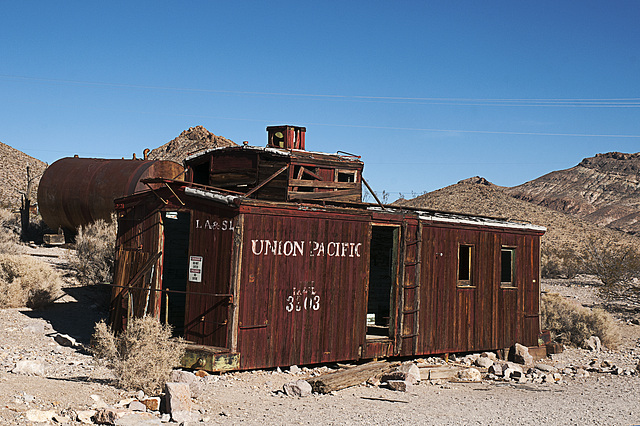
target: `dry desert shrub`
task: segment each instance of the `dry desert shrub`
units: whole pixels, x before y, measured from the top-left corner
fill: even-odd
[[[605,310],[587,308],[565,299],[560,294],[542,294],[541,303],[542,327],[550,331],[555,339],[566,343],[570,343],[580,348],[590,336],[598,336],[604,346],[612,349],[616,348],[620,339],[619,332],[612,317]]]
[[[24,256],[5,254],[0,254],[0,307],[26,307],[37,309],[52,303],[60,293],[62,280],[59,274],[47,264],[32,258]]]
[[[96,324],[93,339],[92,350],[95,357],[104,360],[113,370],[117,378],[119,386],[127,390],[142,390],[148,394],[153,394],[159,391],[169,379],[172,369],[178,365],[184,353],[184,346],[181,340],[171,339],[172,331],[170,326],[161,324],[157,319],[148,316],[141,318],[134,318],[130,320],[125,330],[117,335],[102,321]]]
[[[19,233],[17,225],[18,219],[16,215],[9,210],[4,208],[0,208],[0,253],[11,253],[15,251],[15,244],[17,244],[19,240]]]
[[[582,255],[585,272],[596,276],[603,284],[600,294],[607,299],[631,299],[640,300],[640,287],[637,280],[640,275],[640,251],[634,246],[615,239],[602,240],[590,239]]]
[[[99,220],[86,226],[79,228],[75,243],[76,255],[71,261],[72,268],[76,270],[78,279],[84,285],[98,284],[106,282],[111,282],[113,274],[117,225],[115,218],[110,222]]]
[[[541,273],[543,278],[563,278],[572,279],[578,274],[583,272],[584,268],[580,253],[573,247],[567,245],[558,247],[543,247],[541,253]]]

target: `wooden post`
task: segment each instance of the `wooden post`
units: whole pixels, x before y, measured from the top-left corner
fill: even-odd
[[[30,203],[31,183],[30,168],[31,167],[27,166],[27,184],[26,193],[22,195],[21,206],[20,210],[21,222],[21,241],[26,242],[28,238],[28,231],[30,223]]]

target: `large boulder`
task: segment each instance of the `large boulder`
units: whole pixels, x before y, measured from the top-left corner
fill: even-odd
[[[529,351],[527,347],[518,343],[517,342],[514,346],[512,351],[513,355],[513,360],[517,363],[525,365],[529,365],[533,363],[533,356],[529,354]]]

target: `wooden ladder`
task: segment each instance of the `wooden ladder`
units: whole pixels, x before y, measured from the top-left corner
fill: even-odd
[[[419,334],[420,304],[420,285],[422,242],[422,224],[419,220],[415,224],[404,221],[402,227],[402,285],[400,295],[401,300],[400,303],[401,314],[400,333],[401,342],[400,347],[400,355],[406,355],[416,354],[418,347]]]

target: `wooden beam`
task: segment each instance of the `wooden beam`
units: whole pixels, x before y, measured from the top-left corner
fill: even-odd
[[[345,182],[323,181],[310,180],[298,179],[293,179],[289,181],[289,186],[311,187],[322,188],[336,189],[355,188],[359,187],[359,183],[355,182]]]
[[[335,391],[360,384],[375,376],[380,376],[391,371],[399,365],[399,362],[372,362],[354,367],[344,370],[326,374],[306,381],[311,385],[314,392],[326,394]]]
[[[248,197],[268,183],[274,179],[283,172],[288,169],[289,165],[287,164],[269,177],[264,181],[255,187],[250,191],[246,193],[245,197]]]
[[[357,195],[361,194],[360,188],[356,189],[350,189],[334,191],[320,192],[295,192],[293,191],[289,192],[289,200],[298,200],[321,199],[326,199],[342,197],[347,196]]]
[[[362,181],[365,185],[366,187],[377,202],[384,211],[384,206],[372,189],[366,181],[362,175],[361,177]]]

